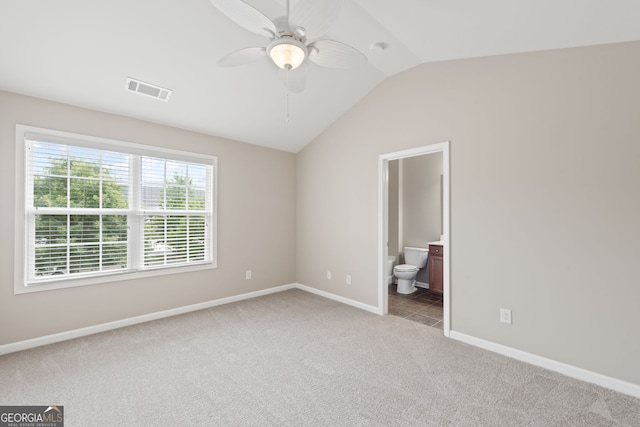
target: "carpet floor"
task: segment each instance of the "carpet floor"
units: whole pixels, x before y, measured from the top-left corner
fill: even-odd
[[[0,405],[64,405],[66,427],[111,426],[640,426],[640,400],[443,337],[442,331],[395,316],[377,316],[297,289],[15,353],[0,356]]]

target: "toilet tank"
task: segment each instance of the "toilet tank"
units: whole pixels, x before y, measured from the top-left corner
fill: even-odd
[[[403,251],[405,264],[413,265],[423,269],[426,265],[428,257],[428,248],[410,247],[404,247]]]

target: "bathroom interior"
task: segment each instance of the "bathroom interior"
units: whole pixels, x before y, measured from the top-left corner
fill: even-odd
[[[443,289],[442,285],[443,225],[443,154],[439,152],[389,161],[388,168],[388,222],[388,252],[387,279],[389,291],[387,313],[443,330]]]

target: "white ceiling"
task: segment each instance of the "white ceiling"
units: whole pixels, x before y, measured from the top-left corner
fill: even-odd
[[[274,65],[266,61],[233,68],[221,68],[216,62],[229,52],[250,46],[264,46],[267,40],[236,25],[205,0],[0,0],[0,89],[118,114],[292,152],[300,150],[386,78],[422,63],[473,57],[627,41],[640,40],[640,0],[347,0],[339,17],[332,25],[327,36],[351,45],[366,54],[369,63],[354,70],[331,70],[310,63],[307,87],[302,93],[289,95],[290,122],[286,123],[287,95]],[[174,90],[169,103],[124,91],[127,76]],[[284,15],[285,0],[245,0],[271,18]],[[377,41],[387,46],[380,54],[372,54],[368,48]]]

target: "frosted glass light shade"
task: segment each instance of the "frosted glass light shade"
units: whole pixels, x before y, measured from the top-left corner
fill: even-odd
[[[269,55],[275,64],[282,69],[295,69],[301,65],[305,58],[307,53],[306,46],[295,39],[287,40],[280,39],[273,42],[269,48]]]

